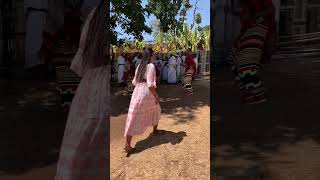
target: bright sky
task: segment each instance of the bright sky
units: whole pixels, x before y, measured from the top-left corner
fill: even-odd
[[[202,18],[202,23],[200,24],[201,26],[210,25],[210,0],[198,0],[197,8],[197,12],[198,12],[201,14]],[[193,15],[194,7],[192,7],[187,13],[187,18],[189,26],[193,21]],[[118,27],[117,26],[116,31],[119,32],[119,38],[127,38],[131,37],[124,33],[120,27]],[[154,39],[152,35],[153,34],[150,34],[144,33],[144,40],[147,41],[153,41]],[[146,16],[146,21],[147,25],[151,27],[152,22],[156,19],[154,16],[150,16],[150,18],[147,18]],[[191,5],[195,6],[194,5],[196,0],[190,0]],[[147,2],[146,0],[142,0],[143,4],[146,4]],[[123,35],[120,35],[121,34]]]

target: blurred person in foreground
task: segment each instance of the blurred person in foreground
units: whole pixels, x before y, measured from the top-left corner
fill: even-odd
[[[233,66],[232,70],[239,87],[243,95],[243,102],[246,104],[258,104],[266,102],[266,98],[264,84],[259,75],[259,72],[262,68],[261,64],[267,59],[271,57],[271,52],[272,38],[275,31],[275,23],[274,19],[275,9],[271,0],[240,0],[241,11],[237,13],[234,9],[234,1],[232,0],[231,5],[232,13],[240,16],[241,26],[240,34],[234,42],[232,51],[229,60]]]
[[[106,29],[108,21],[109,11],[109,2],[101,0],[95,9],[93,9],[87,18],[82,31],[78,51],[73,60],[70,68],[82,78],[72,102],[66,126],[59,158],[55,180],[83,180],[104,179],[108,178],[109,160],[108,156],[109,148],[109,144],[108,140],[109,134],[110,102],[110,68],[108,60],[110,56],[108,55],[109,51],[105,44],[109,35]]]

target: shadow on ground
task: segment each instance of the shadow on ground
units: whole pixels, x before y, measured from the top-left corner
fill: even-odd
[[[0,129],[1,134],[0,139],[1,143],[0,148],[0,174],[21,174],[33,169],[46,166],[57,162],[66,121],[66,115],[60,107],[59,100],[57,100],[57,95],[53,87],[46,82],[41,81],[23,80],[11,80],[5,83],[6,90],[1,92],[1,100],[0,105],[2,109],[0,113],[1,124]]]
[[[186,132],[183,131],[177,132],[176,133],[171,131],[161,130],[161,134],[155,136],[151,135],[146,139],[140,141],[136,143],[135,148],[134,154],[140,153],[145,150],[148,149],[164,144],[168,144],[169,143],[173,145],[180,144],[187,135]]]
[[[198,80],[193,82],[193,84],[195,91],[192,96],[185,95],[185,92],[182,86],[176,85],[161,84],[157,90],[160,97],[160,103],[162,111],[162,114],[169,114],[171,118],[175,119],[177,124],[182,123],[186,123],[195,119],[195,109],[206,106],[210,106],[210,81],[206,80]],[[112,95],[112,116],[117,116],[127,114],[130,101],[130,97],[127,94],[125,88],[114,88]]]
[[[320,143],[320,125],[319,116],[320,94],[315,92],[320,92],[320,87],[316,91],[314,87],[315,80],[305,74],[310,73],[314,66],[309,66],[295,65],[294,62],[278,62],[266,69],[264,73],[264,77],[270,101],[261,105],[253,106],[243,105],[240,101],[240,95],[237,87],[233,86],[231,77],[228,68],[218,68],[216,71],[216,80],[214,86],[213,102],[214,106],[214,114],[211,118],[211,133],[214,138],[212,148],[214,148],[212,165],[217,176],[222,176],[225,180],[233,179],[246,180],[267,178],[270,174],[268,167],[276,166],[276,164],[290,164],[294,162],[290,161],[275,161],[271,162],[262,154],[266,153],[273,154],[279,153],[279,149],[282,145],[295,143],[310,139]],[[224,162],[233,159],[240,159],[249,163],[243,163],[239,162],[238,166],[224,165]],[[320,76],[318,76],[318,83],[320,79]],[[312,78],[316,77],[313,74]]]

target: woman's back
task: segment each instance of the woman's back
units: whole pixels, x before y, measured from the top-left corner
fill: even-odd
[[[151,80],[154,78],[153,76],[157,77],[156,76],[156,72],[155,65],[151,63],[147,64],[146,70],[143,77],[143,80],[139,80],[137,76],[140,66],[139,64],[137,68],[136,67],[135,76],[133,82],[133,84],[137,84],[142,82],[140,81],[144,82],[148,82],[146,81]]]

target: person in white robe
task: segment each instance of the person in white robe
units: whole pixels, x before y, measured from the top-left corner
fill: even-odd
[[[181,77],[182,72],[181,74],[182,70],[182,60],[180,56],[176,56],[177,64],[177,82],[180,82],[181,80],[182,75]]]
[[[120,83],[124,83],[124,79],[123,79],[125,68],[125,63],[126,63],[124,58],[122,53],[118,58],[117,60],[117,64],[118,68],[117,67],[118,73],[118,81],[119,85]]]
[[[25,50],[25,69],[30,68],[44,63],[41,61],[40,54],[40,50],[42,46],[43,40],[43,32],[46,28],[46,24],[48,12],[48,0],[25,0],[24,2],[24,6],[26,18],[26,27]]]
[[[173,84],[177,83],[177,61],[175,57],[175,56],[172,55],[170,59],[169,58],[168,66],[169,64],[168,71],[168,80],[167,80],[169,84]]]
[[[162,79],[163,81],[167,81],[168,79],[168,62],[167,61],[163,61],[162,75]]]
[[[136,69],[141,62],[142,60],[142,57],[140,53],[134,58],[134,62],[133,62],[135,66]]]

